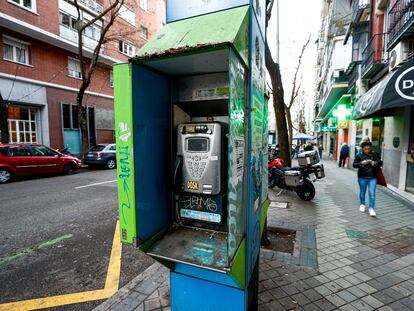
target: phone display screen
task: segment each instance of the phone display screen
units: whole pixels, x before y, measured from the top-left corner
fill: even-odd
[[[187,151],[194,152],[208,152],[209,139],[207,138],[188,138],[187,141]]]

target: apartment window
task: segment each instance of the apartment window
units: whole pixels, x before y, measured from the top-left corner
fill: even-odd
[[[93,25],[86,27],[84,33],[85,36],[97,41],[100,39],[101,33],[101,28],[97,26]]]
[[[140,6],[143,10],[147,11],[148,9],[148,1],[146,0],[140,0]]]
[[[78,106],[76,105],[66,104],[62,104],[62,110],[63,128],[66,129],[79,129]]]
[[[29,63],[29,44],[15,39],[3,36],[3,58],[6,60],[12,61],[14,62],[28,65]]]
[[[32,11],[36,11],[36,1],[34,0],[9,0],[9,2],[12,2],[22,7],[23,7]]]
[[[140,28],[140,37],[146,40],[147,40],[148,36],[148,29],[146,27],[142,26]]]
[[[126,40],[120,40],[119,43],[119,51],[124,54],[129,56],[133,56],[135,53],[135,46],[130,42]]]
[[[82,79],[81,66],[80,62],[77,60],[76,59],[68,58],[68,74],[71,78],[72,77],[79,79]]]
[[[113,87],[114,85],[113,76],[113,72],[111,69],[109,76],[109,83],[110,87]]]
[[[59,17],[60,25],[64,26],[76,31],[79,29],[79,24],[76,18],[67,13],[61,11],[60,13],[59,11]]]
[[[16,107],[12,106],[8,108],[8,123],[10,138],[10,143],[37,143],[37,131],[36,108],[28,108]]]
[[[135,25],[135,14],[133,10],[129,8],[124,5],[120,8],[119,12],[119,16],[129,23],[133,25]]]

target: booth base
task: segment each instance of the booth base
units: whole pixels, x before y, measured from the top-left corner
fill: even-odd
[[[187,227],[181,227],[171,232],[166,233],[164,237],[159,240],[148,250],[147,254],[156,258],[169,260],[175,262],[184,263],[224,273],[228,272],[227,243],[227,235],[222,232],[195,228]]]
[[[173,272],[171,272],[170,277],[171,299],[171,310],[178,311],[191,311],[214,310],[239,311],[246,310],[246,292],[243,290],[207,281]]]

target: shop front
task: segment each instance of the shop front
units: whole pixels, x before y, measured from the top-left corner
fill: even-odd
[[[404,196],[414,193],[414,114],[413,110],[414,102],[414,59],[405,64],[396,71],[389,74],[366,93],[360,97],[355,106],[352,117],[362,128],[362,137],[368,136],[373,144],[373,148],[382,158],[384,162],[383,171],[390,189],[400,192]]]

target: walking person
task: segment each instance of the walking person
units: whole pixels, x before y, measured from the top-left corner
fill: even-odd
[[[323,156],[323,151],[324,149],[322,144],[319,144],[318,148],[319,154],[320,159],[322,160]]]
[[[366,209],[365,200],[367,188],[368,188],[369,198],[369,212],[370,216],[374,217],[376,216],[375,207],[375,196],[377,181],[377,170],[381,167],[383,163],[380,158],[376,153],[372,151],[372,143],[368,141],[361,142],[361,152],[356,156],[353,164],[354,168],[358,168],[358,182],[360,190],[360,212],[365,212]]]
[[[347,167],[347,160],[349,156],[349,145],[348,147],[347,143],[343,143],[343,144],[340,150],[340,154],[339,167]]]

